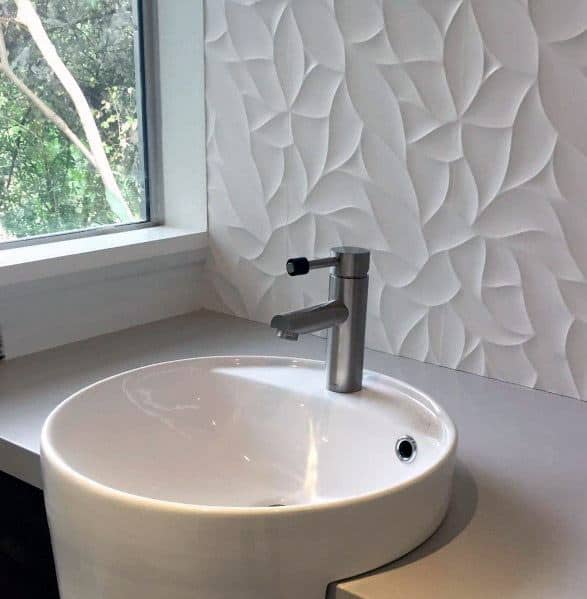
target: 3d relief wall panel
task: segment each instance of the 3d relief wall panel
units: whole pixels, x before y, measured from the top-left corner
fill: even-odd
[[[208,269],[218,295],[218,308],[246,317],[267,322],[275,312],[323,301],[328,290],[325,272],[290,280],[284,273],[285,258],[294,255],[323,256],[337,244],[363,245],[373,250],[367,343],[372,348],[572,396],[587,398],[587,0],[208,0],[206,42],[208,135],[209,213],[212,251]]]

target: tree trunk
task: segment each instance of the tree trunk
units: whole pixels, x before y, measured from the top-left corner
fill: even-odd
[[[96,167],[93,155],[69,127],[65,121],[60,117],[16,75],[10,66],[7,52],[5,44],[3,32],[0,25],[0,72],[3,72],[6,76],[19,90],[22,94],[26,96],[33,105],[48,119],[61,130],[64,135],[80,150],[94,168]]]
[[[26,26],[31,36],[45,60],[51,68],[72,100],[78,114],[98,172],[105,186],[107,199],[110,206],[119,219],[124,222],[132,220],[133,216],[121,193],[111,168],[102,143],[101,137],[90,107],[79,85],[59,56],[53,44],[49,38],[33,5],[30,0],[14,0],[18,9],[16,20]]]

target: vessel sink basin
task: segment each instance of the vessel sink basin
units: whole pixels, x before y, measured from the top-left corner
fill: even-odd
[[[329,582],[356,575],[392,561],[419,545],[436,530],[445,514],[450,493],[456,443],[456,430],[444,410],[427,395],[397,380],[366,370],[363,391],[343,395],[325,390],[324,364],[316,361],[286,358],[232,356],[191,359],[153,365],[116,375],[77,392],[54,410],[43,427],[41,449],[46,504],[62,599],[324,599]]]

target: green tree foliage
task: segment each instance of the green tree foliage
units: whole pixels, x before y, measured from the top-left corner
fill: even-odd
[[[96,170],[55,124],[41,114],[7,77],[0,72],[0,241],[3,228],[7,236],[16,238],[99,226],[117,222],[106,200],[104,186]],[[136,15],[132,14],[131,0],[37,0],[34,4],[47,33],[64,63],[75,77],[91,107],[100,131],[105,151],[121,191],[133,214],[138,221],[143,193],[142,161],[137,116],[135,66],[134,62]],[[80,139],[84,141],[84,133],[72,102],[41,55],[26,28],[14,21],[15,8],[12,0],[0,0],[0,17],[12,70],[38,96],[60,116]]]

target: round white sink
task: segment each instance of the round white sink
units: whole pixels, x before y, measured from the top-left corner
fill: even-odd
[[[446,511],[450,493],[456,443],[456,430],[446,413],[426,395],[394,379],[366,370],[362,392],[344,395],[325,390],[323,363],[300,359],[241,356],[192,359],[158,364],[117,375],[78,392],[55,409],[44,425],[41,447],[46,502],[62,599],[140,599],[324,598],[328,582],[355,575],[392,561],[421,543],[438,527]]]

